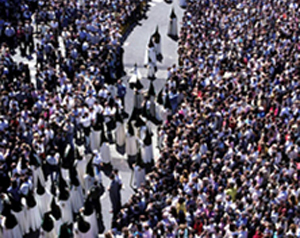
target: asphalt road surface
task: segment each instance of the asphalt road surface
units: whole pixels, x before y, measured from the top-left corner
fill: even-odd
[[[123,45],[125,51],[123,60],[125,69],[127,75],[123,77],[123,81],[127,86],[127,81],[134,64],[137,63],[141,74],[143,78],[141,81],[144,86],[145,91],[148,89],[150,81],[146,79],[147,71],[143,66],[145,53],[150,37],[155,31],[157,26],[159,27],[159,32],[161,36],[161,41],[163,58],[162,62],[157,64],[158,68],[156,75],[157,79],[154,81],[154,85],[156,92],[159,92],[165,83],[167,72],[167,68],[177,63],[177,42],[167,36],[167,31],[169,20],[169,16],[173,7],[176,15],[177,15],[178,29],[179,31],[181,25],[181,21],[184,10],[179,7],[178,0],[171,3],[167,3],[162,0],[152,0],[149,4],[149,9],[147,13],[147,18],[140,21],[128,36]],[[123,156],[116,152],[115,145],[111,145],[112,159],[112,165],[119,170],[124,186],[122,193],[122,203],[127,202],[133,191],[130,186],[131,176],[131,171],[127,164],[126,155]],[[107,232],[111,227],[111,222],[112,214],[110,213],[111,205],[107,190],[101,199],[103,219]],[[36,61],[34,54],[31,60],[20,57],[19,51],[13,58],[17,61],[29,64],[32,79],[34,80],[35,70],[34,66]],[[130,115],[133,107],[133,92],[128,86],[125,102],[125,109]],[[155,125],[151,125],[154,133],[153,140],[154,144],[153,148],[155,149],[154,154],[156,160],[159,152],[155,147],[156,139],[156,129]],[[109,184],[109,178],[103,175],[103,184],[106,188]],[[33,233],[29,237],[36,237]],[[103,237],[102,235],[98,237]]]

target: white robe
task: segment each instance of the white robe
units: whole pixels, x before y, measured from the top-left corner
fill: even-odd
[[[158,121],[162,121],[162,114],[163,106],[157,103],[155,103],[155,106],[156,118]]]
[[[141,152],[142,158],[144,163],[151,163],[153,158],[153,149],[152,142],[151,144],[146,146],[146,145],[143,146],[141,150]],[[140,129],[140,137],[142,141],[144,140],[146,136],[146,132],[147,128],[146,126],[142,126]]]
[[[100,148],[101,137],[100,139],[101,134],[101,130],[96,131],[93,129],[91,129],[90,140],[90,145],[91,151],[97,150],[98,152]]]
[[[55,224],[56,222],[54,217],[50,216],[53,221],[53,225],[54,225],[52,230],[48,232],[44,231],[42,227],[40,230],[40,234],[39,238],[57,238],[58,233],[56,233],[56,229]]]
[[[81,186],[75,187],[73,184],[70,193],[71,203],[72,209],[74,213],[78,213],[80,209],[81,208],[82,208],[84,200],[83,192]]]
[[[45,187],[45,193],[42,195],[36,194],[35,198],[41,215],[41,217],[43,217],[45,213],[51,210],[51,206],[52,196]]]
[[[138,90],[140,91],[137,93],[135,91],[134,98],[134,107],[138,109],[141,109],[142,107],[143,97],[142,90]]]
[[[102,142],[102,145],[100,149],[100,152],[103,163],[107,164],[111,162],[111,154],[109,146],[109,143],[108,142],[104,142],[103,144]]]
[[[19,224],[18,224],[12,229],[6,229],[5,224],[6,219],[5,216],[2,220],[1,225],[3,229],[3,233],[2,236],[0,232],[1,237],[6,238],[22,238],[22,235],[21,230]]]
[[[150,62],[149,63],[147,67],[147,78],[151,79],[155,79],[155,67],[154,63]]]
[[[119,122],[116,122],[115,137],[115,141],[118,146],[123,146],[125,143],[125,131],[124,124]]]
[[[145,182],[145,169],[140,167],[141,166],[136,165],[134,168],[134,184],[135,188],[139,188],[141,185],[141,184]]]
[[[40,228],[42,222],[42,218],[37,203],[33,208],[29,208],[26,203],[26,199],[22,197],[21,202],[23,204],[25,213],[26,221],[25,233],[28,233],[30,228],[34,231],[35,231]]]
[[[58,202],[58,206],[60,207],[61,211],[61,219],[63,223],[71,224],[73,221],[73,216],[71,202],[71,197],[69,197],[68,200],[64,201],[60,200]]]
[[[137,81],[137,80],[141,80],[142,78],[142,77],[137,67],[133,67],[135,68],[130,72],[132,73],[131,76],[128,81],[129,85],[131,83],[135,84]]]
[[[20,212],[16,212],[12,211],[11,212],[16,218],[18,222],[22,235],[23,235],[29,232],[27,224],[27,221],[25,215],[25,211],[24,206],[23,208]]]
[[[178,35],[177,26],[177,18],[173,18],[172,20],[171,18],[169,23],[168,30],[168,35],[172,36],[176,36]]]
[[[60,234],[60,228],[63,223],[61,217],[59,220],[55,220],[55,230],[56,234]]]
[[[179,6],[183,8],[187,7],[187,4],[186,0],[179,0]]]
[[[150,47],[147,47],[144,61],[144,65],[149,65],[150,60],[154,65],[155,67],[157,63],[157,58],[155,49],[154,47],[148,48]]]
[[[95,179],[96,178],[89,176],[91,175],[85,174],[84,177],[84,186],[85,192],[86,194],[89,189],[90,191],[90,188],[94,185]]]
[[[96,215],[95,209],[92,214],[88,216],[84,215],[84,220],[90,224],[91,226],[92,234],[94,234],[94,237],[98,237],[98,227]]]
[[[138,147],[137,138],[136,136],[133,136],[128,133],[126,135],[126,154],[129,156],[133,156],[137,155],[138,151]]]
[[[85,188],[85,182],[84,178],[86,170],[86,167],[88,162],[90,158],[91,157],[87,158],[87,156],[84,156],[82,160],[77,160],[76,163],[77,163],[76,168],[78,176],[78,178],[82,187]]]
[[[156,54],[157,55],[158,55],[162,54],[161,47],[161,41],[158,42],[160,43],[155,43],[154,41],[154,46]]]

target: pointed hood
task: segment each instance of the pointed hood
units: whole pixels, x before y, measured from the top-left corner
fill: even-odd
[[[171,20],[172,19],[177,18],[175,12],[174,13],[174,9],[173,7],[170,15]]]
[[[159,93],[157,97],[157,102],[159,105],[163,105],[163,89],[164,91],[163,87],[162,89]]]
[[[143,141],[145,146],[148,146],[152,144],[152,137],[150,132],[148,128],[146,130],[146,135]]]
[[[130,121],[129,120],[127,124],[128,126],[128,133],[132,136],[134,136],[135,135],[133,127]]]
[[[86,216],[90,216],[93,212],[94,211],[91,201],[87,198],[84,203],[84,215]]]
[[[68,189],[67,183],[66,182],[63,178],[61,174],[59,177],[59,194],[58,199],[62,201],[64,201],[68,200],[68,199],[70,195]]]
[[[78,226],[78,230],[82,233],[87,233],[89,230],[91,226],[89,222],[85,221],[82,215],[80,213],[77,218]]]
[[[9,211],[9,212],[6,216],[5,222],[4,224],[6,229],[13,229],[18,223],[18,222],[15,216]]]
[[[119,110],[116,110],[116,114],[115,117],[117,122],[123,123],[123,119],[119,112]]]
[[[69,171],[70,180],[70,184],[76,187],[78,187],[80,185],[77,172],[75,167],[73,166],[72,166]]]
[[[61,211],[60,207],[56,204],[55,199],[55,197],[52,198],[51,207],[51,213],[55,219],[55,220],[59,220],[61,217]]]
[[[148,95],[151,96],[155,96],[156,95],[153,83],[152,82],[151,80],[150,85],[148,91]]]
[[[11,210],[17,213],[22,211],[22,206],[21,201],[17,201],[11,196],[9,196],[11,206]],[[2,212],[3,214],[4,215],[5,215],[4,212],[5,214],[4,208]]]
[[[101,147],[103,143],[108,142],[108,140],[105,134],[105,132],[103,129],[101,132],[101,145],[100,145]]]
[[[169,95],[167,92],[164,104],[165,109],[169,109],[172,110],[171,102],[170,101]]]
[[[138,128],[146,125],[146,124],[143,119],[142,119],[140,115],[139,115],[136,120],[135,127],[139,127]]]
[[[86,174],[87,174],[93,178],[94,176],[94,171],[92,163],[93,163],[93,159],[91,158],[88,163],[86,167]]]
[[[156,30],[152,36],[154,41],[154,42],[158,44],[160,41],[160,36],[158,28],[158,27],[157,25]]]
[[[58,238],[67,238],[71,237],[71,233],[70,229],[69,229],[67,224],[65,223],[61,225],[59,233]]]
[[[52,215],[51,216],[51,212],[48,212],[44,214],[43,221],[41,226],[44,231],[49,232],[54,228],[54,219]]]
[[[138,78],[137,80],[134,87],[138,90],[142,89],[144,87]]]
[[[42,185],[39,178],[38,177],[37,186],[37,191],[36,189],[37,194],[41,196],[42,195],[45,193],[45,189]]]

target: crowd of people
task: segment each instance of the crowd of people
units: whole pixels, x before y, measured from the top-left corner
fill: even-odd
[[[241,238],[300,237],[300,87],[299,83],[300,69],[300,14],[298,0],[243,0],[187,1],[178,40],[179,63],[169,68],[166,85],[156,96],[151,83],[143,104],[140,97],[142,87],[135,67],[136,79],[132,85],[135,90],[135,110],[128,120],[128,132],[124,135],[124,97],[127,89],[119,79],[124,75],[122,60],[122,41],[123,27],[142,15],[141,1],[21,1],[0,1],[1,76],[0,159],[0,200],[1,222],[0,237],[22,237],[38,230],[40,237],[95,237],[104,231],[99,197],[104,193],[101,171],[110,177],[109,195],[112,205],[113,220],[111,229],[104,237],[236,237]],[[129,165],[135,172],[135,193],[122,205],[120,190],[122,184],[118,171],[113,169],[110,163],[109,143],[115,143],[118,153],[127,153]],[[149,123],[154,119],[162,122],[157,131],[160,156],[154,164],[152,134]],[[36,75],[32,80],[28,64],[14,62],[13,56],[17,51],[29,59],[36,53]],[[148,48],[156,48],[158,43],[156,35]],[[156,79],[152,71],[150,79]],[[157,60],[158,52],[152,58]]]
[[[114,217],[121,209],[121,198],[120,191],[122,184],[118,172],[111,164],[110,144],[115,144],[118,152],[124,154],[125,140],[123,121],[127,116],[124,110],[124,100],[126,93],[126,86],[120,79],[124,75],[122,42],[127,33],[134,24],[144,16],[147,1],[84,1],[75,1],[14,0],[0,2],[0,75],[1,79],[0,106],[0,195],[0,236],[5,238],[34,237],[96,237],[105,230],[102,218],[100,198],[104,191],[101,174],[103,173],[110,177],[111,182],[108,188]],[[34,69],[29,69],[28,60],[35,61]]]
[[[168,117],[158,129],[158,144],[161,154],[154,166],[136,192],[123,206],[113,229],[106,237],[176,237],[234,237],[243,238],[300,237],[300,109],[300,88],[299,81],[300,71],[299,2],[295,0],[286,1],[278,0],[235,0],[195,1],[189,0],[185,11],[179,36],[179,63],[168,69],[168,79],[166,85],[156,98],[156,103],[161,104],[168,110]]]

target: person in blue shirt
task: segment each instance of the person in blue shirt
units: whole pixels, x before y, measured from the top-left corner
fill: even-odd
[[[126,93],[127,92],[125,84],[122,82],[123,81],[119,79],[117,82],[117,94],[120,99],[121,99],[123,107],[124,107],[124,101]]]

